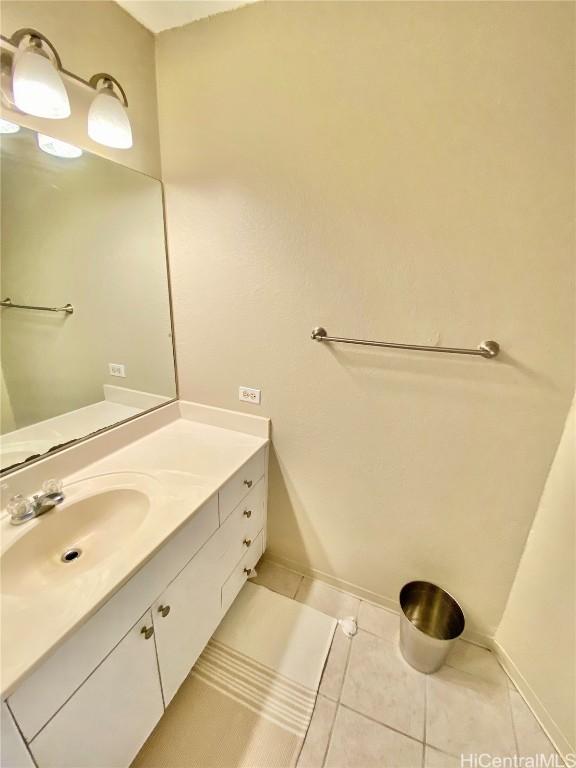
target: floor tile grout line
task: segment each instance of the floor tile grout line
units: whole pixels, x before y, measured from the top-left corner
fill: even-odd
[[[400,730],[377,719],[344,703],[340,703],[339,706],[360,716],[380,726],[392,731],[397,734],[409,739],[414,742],[423,746],[426,746],[424,742],[410,734]]]
[[[508,692],[508,703],[510,716],[515,747],[516,753],[518,755],[520,754],[518,737],[517,732],[512,705],[512,700],[511,696],[512,692],[509,686],[507,686]]]
[[[422,760],[422,768],[425,768],[426,747],[427,731],[427,719],[428,697],[428,676],[426,676],[424,687],[424,713],[423,736],[423,745]]]
[[[332,738],[333,731],[337,713],[338,709],[338,704],[334,702],[330,702],[334,704],[334,711],[332,717],[330,726],[329,733],[326,745],[323,751],[322,759],[320,763],[320,768],[324,768],[325,763],[328,753]]]
[[[433,745],[429,743],[424,744],[425,749],[429,749],[440,753],[446,756],[456,758],[461,758],[463,753],[452,753]]]
[[[308,735],[312,726],[312,722],[318,706],[318,701],[320,697],[317,691],[317,693],[312,713],[310,720],[302,741],[295,764],[297,768],[301,756],[305,746]]]
[[[304,577],[302,575],[297,585],[293,595],[291,597],[292,600],[296,601],[295,599],[298,592],[300,588]]]
[[[498,681],[453,665],[448,659],[443,666],[458,671],[475,678],[483,682],[500,686],[503,684]],[[365,628],[358,623],[358,630],[370,635],[370,636],[378,638],[391,645],[397,648],[399,641],[399,637],[397,636],[393,639]],[[496,658],[494,656],[494,660],[501,672],[505,672]],[[475,646],[489,654],[493,654],[490,650],[479,646]],[[461,642],[469,642],[464,640]]]
[[[347,655],[341,682],[340,683],[338,694],[335,704],[335,710],[323,758],[320,768],[324,768],[325,764],[331,744],[338,710],[341,705],[341,697],[350,661],[350,658],[352,650],[352,644],[354,640],[354,636],[350,638],[350,640]]]

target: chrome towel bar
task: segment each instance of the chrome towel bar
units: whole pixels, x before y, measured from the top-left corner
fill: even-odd
[[[479,356],[488,359],[494,358],[499,354],[500,348],[499,344],[493,340],[483,341],[476,349],[443,347],[386,342],[355,339],[329,336],[323,327],[316,327],[312,332],[311,338],[316,341],[321,342],[330,342],[390,348],[410,350]]]
[[[51,307],[31,305],[17,304],[13,303],[11,299],[8,297],[1,301],[0,302],[0,307],[5,308],[14,308],[35,310],[53,312],[63,312],[69,314],[73,314],[75,308],[69,303],[62,307]]]

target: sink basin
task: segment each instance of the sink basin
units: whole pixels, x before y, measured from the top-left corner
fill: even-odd
[[[81,499],[67,501],[31,523],[24,523],[23,528],[30,526],[4,553],[0,561],[3,593],[21,596],[64,584],[87,571],[101,565],[104,561],[118,553],[144,521],[150,510],[150,498],[145,492],[132,488],[113,488]]]

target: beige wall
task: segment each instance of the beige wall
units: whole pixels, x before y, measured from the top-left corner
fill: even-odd
[[[421,576],[442,583],[461,599],[472,628],[492,635],[500,619],[573,392],[574,350],[573,168],[574,158],[574,5],[566,3],[261,3],[159,35],[157,49],[161,148],[167,203],[181,397],[270,416],[273,422],[269,555],[338,579],[393,605],[402,583]],[[319,345],[310,340],[310,330],[320,323],[337,335],[472,347],[488,337],[500,342],[504,351],[498,361]],[[239,384],[263,388],[261,409],[237,402]]]
[[[576,502],[574,470],[576,466],[576,411],[573,404],[551,469],[501,623],[496,634],[496,640],[519,673],[523,691],[556,742],[565,754],[576,753],[576,617],[575,516]]]
[[[103,384],[111,384],[174,398],[175,386],[167,278],[161,183],[156,180],[104,159],[86,154],[74,160],[58,159],[38,150],[34,132],[24,131],[5,137],[2,146],[1,211],[2,254],[0,275],[3,293],[15,302],[56,306],[73,303],[74,315],[2,310],[2,367],[16,429],[104,399]],[[126,378],[109,376],[108,362],[126,365]],[[2,431],[10,430],[9,412],[3,411]]]
[[[13,411],[8,390],[6,386],[4,372],[2,367],[0,364],[0,428],[2,432],[6,432],[11,431],[16,428]]]
[[[87,114],[92,96],[90,92],[67,83],[73,113],[67,120],[45,120],[19,114],[12,115],[15,121],[86,149],[156,177],[160,176],[155,70],[155,43],[153,35],[113,2],[73,0],[56,1],[48,0],[8,0],[2,2],[0,13],[0,30],[7,38],[20,28],[34,28],[46,35],[59,52],[64,68],[87,80],[96,73],[108,72],[118,79],[128,95],[129,112],[134,138],[134,147],[129,150],[114,150],[92,142],[87,135]],[[3,106],[3,115],[10,120],[10,111]],[[4,78],[3,89],[9,83]]]

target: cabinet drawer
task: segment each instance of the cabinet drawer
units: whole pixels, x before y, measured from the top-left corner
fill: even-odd
[[[256,484],[260,478],[264,475],[265,469],[266,448],[263,448],[244,465],[224,486],[219,492],[219,504],[220,524],[224,522],[240,502]]]
[[[114,650],[29,745],[38,768],[127,768],[164,712],[153,636],[145,637],[141,629],[153,627],[149,610],[129,632]]]
[[[66,701],[113,648],[166,587],[218,528],[217,500],[215,496],[200,508],[188,522],[93,616],[60,645],[45,661],[24,680],[8,700],[15,718],[26,740],[30,741],[39,730]]]
[[[226,533],[229,543],[227,554],[229,566],[226,573],[230,573],[230,566],[238,561],[256,539],[264,525],[266,504],[266,481],[262,477],[229,516],[222,529],[226,529]]]
[[[225,583],[222,588],[222,608],[223,612],[227,611],[230,606],[244,584],[247,581],[248,575],[247,571],[255,567],[262,554],[263,538],[261,531],[252,543],[242,558],[237,564]]]

